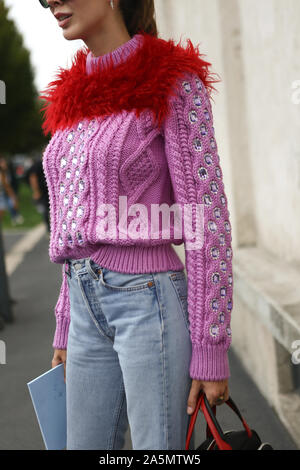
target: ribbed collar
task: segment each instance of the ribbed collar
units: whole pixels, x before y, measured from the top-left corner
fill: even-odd
[[[143,38],[143,34],[135,34],[132,38],[111,52],[98,56],[94,56],[90,50],[86,59],[86,71],[89,76],[95,68],[99,67],[100,70],[104,68],[109,65],[111,60],[116,65],[125,60],[131,53],[135,51],[138,46],[142,44]]]

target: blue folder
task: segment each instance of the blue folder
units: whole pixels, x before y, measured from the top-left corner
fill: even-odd
[[[44,442],[47,450],[61,450],[66,449],[66,385],[64,381],[64,363],[60,364],[44,373],[33,380],[27,383]]]

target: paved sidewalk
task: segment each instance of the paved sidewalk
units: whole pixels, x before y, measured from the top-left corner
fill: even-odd
[[[15,322],[11,324],[6,324],[4,329],[0,331],[0,338],[6,342],[6,364],[0,366],[0,450],[14,450],[45,449],[26,383],[50,369],[53,352],[52,343],[55,326],[54,308],[59,292],[61,280],[61,266],[50,263],[48,255],[48,238],[46,233],[32,251],[26,254],[22,262],[9,278],[11,297],[17,301],[13,306]],[[230,393],[249,425],[259,433],[263,441],[269,441],[275,449],[298,449],[274,412],[269,406],[239,362],[234,352],[230,348],[229,356],[231,375],[229,381]],[[217,408],[217,416],[221,425],[224,430],[241,429],[241,424],[238,418],[226,404]],[[204,416],[199,414],[196,426],[195,440],[197,447],[205,438]],[[17,237],[5,232],[3,236],[5,249],[12,249]],[[130,430],[128,430],[125,449],[131,449]]]

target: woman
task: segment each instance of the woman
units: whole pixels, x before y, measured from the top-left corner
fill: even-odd
[[[18,201],[15,193],[8,180],[6,171],[7,169],[7,165],[5,159],[2,157],[0,157],[0,223],[2,220],[5,212],[8,208],[8,197],[11,201],[12,207],[16,212],[18,209]]]
[[[43,164],[49,190],[51,229],[49,256],[51,261],[62,264],[62,285],[55,309],[56,321],[52,367],[64,361],[67,398],[67,449],[121,449],[124,444],[124,435],[129,422],[133,449],[184,449],[190,413],[194,411],[199,393],[203,389],[211,405],[224,403],[229,397],[228,385],[229,369],[227,353],[231,340],[230,317],[232,306],[231,228],[214,133],[212,111],[208,93],[213,81],[207,65],[190,43],[186,49],[157,37],[153,0],[138,2],[132,0],[55,0],[47,2],[66,40],[82,39],[87,47],[78,51],[70,69],[60,71],[41,98],[46,99],[44,133],[51,132],[52,137],[43,155]],[[171,245],[184,243],[188,283],[182,262]],[[162,224],[152,217],[158,205],[162,210]],[[187,229],[178,234],[181,221]],[[198,207],[202,216],[199,227]]]
[[[42,159],[37,159],[31,166],[27,171],[26,175],[28,183],[32,190],[32,198],[38,212],[42,215],[45,222],[47,229],[49,235],[50,233],[50,217],[49,196],[43,168]]]

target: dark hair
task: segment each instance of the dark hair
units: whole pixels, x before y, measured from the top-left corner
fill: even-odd
[[[132,38],[136,34],[141,30],[156,37],[158,36],[155,14],[154,0],[119,0],[119,8],[121,12],[126,26],[129,34]]]

